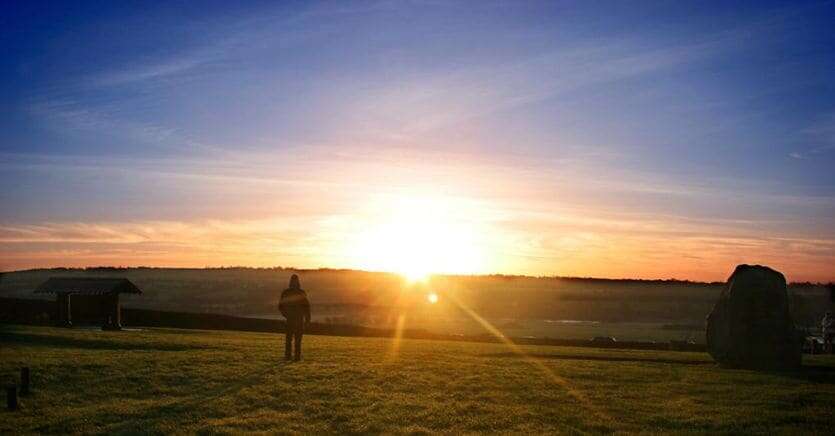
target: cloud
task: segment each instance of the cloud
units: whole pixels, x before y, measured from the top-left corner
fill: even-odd
[[[99,202],[89,219],[64,221],[0,222],[0,258],[4,269],[40,266],[107,264],[173,266],[238,265],[320,267],[362,267],[362,262],[351,255],[350,247],[401,199],[413,196],[448,199],[459,225],[474,231],[480,248],[493,255],[484,272],[662,278],[723,279],[735,263],[760,262],[778,267],[795,280],[828,280],[828,267],[835,259],[835,236],[829,230],[814,236],[803,215],[744,213],[740,215],[696,214],[670,205],[676,198],[693,207],[711,203],[725,189],[724,185],[695,187],[643,174],[617,173],[607,181],[597,181],[594,167],[572,166],[553,171],[553,165],[532,157],[507,159],[500,156],[440,152],[432,153],[361,148],[335,155],[333,146],[313,146],[286,153],[240,155],[236,161],[201,158],[101,158],[0,155],[0,168],[59,174],[66,194],[73,171],[99,175],[123,173],[133,183],[182,190],[189,185],[187,210],[214,204],[194,217],[159,219],[162,203],[149,191],[140,198],[150,211],[132,210],[129,218],[107,219],[111,205]],[[739,194],[732,198],[732,210],[743,210],[751,204],[770,204],[780,211],[797,209],[785,205],[833,204],[834,200]],[[112,208],[129,208],[120,194]],[[578,193],[577,180],[586,181]],[[663,190],[645,189],[665,185]],[[659,195],[663,201],[650,202]]]
[[[200,139],[184,125],[154,115],[163,113],[161,101],[166,98],[164,93],[188,82],[206,79],[212,80],[221,75],[251,71],[253,61],[264,57],[268,51],[273,57],[276,50],[292,48],[313,38],[327,36],[334,27],[325,23],[312,27],[310,21],[326,17],[327,8],[318,7],[288,15],[279,11],[265,10],[256,15],[219,20],[211,26],[189,23],[201,37],[198,43],[173,43],[171,48],[134,53],[126,63],[106,67],[81,77],[55,80],[48,87],[34,88],[23,108],[42,125],[61,133],[95,133],[142,144],[159,146],[159,151],[198,151],[229,156],[222,147]],[[348,13],[350,9],[333,8],[332,13]],[[115,152],[122,146],[116,140]]]
[[[807,127],[800,132],[802,136],[811,146],[804,152],[795,152],[791,154],[803,157],[807,157],[835,150],[835,112],[830,112],[820,116]]]
[[[29,114],[41,120],[46,125],[62,133],[71,133],[75,132],[92,133],[107,137],[122,138],[145,145],[155,146],[168,150],[176,150],[187,151],[199,150],[204,152],[217,153],[223,152],[221,148],[198,140],[184,133],[180,129],[163,125],[159,123],[134,121],[112,115],[117,112],[112,106],[98,109],[76,100],[64,99],[62,100],[38,100],[31,102],[28,106]]]
[[[452,70],[402,77],[372,87],[349,112],[372,120],[365,123],[377,126],[397,126],[397,130],[384,133],[388,137],[408,137],[435,129],[463,123],[475,118],[520,107],[565,95],[580,89],[657,73],[741,50],[750,45],[752,28],[749,26],[704,36],[696,40],[668,43],[648,42],[636,39],[601,39],[557,48],[545,53],[540,53],[519,58],[496,57],[498,61],[480,65],[466,65]],[[358,121],[349,116],[351,124]]]
[[[135,66],[130,68],[111,71],[97,75],[90,79],[90,86],[105,87],[122,86],[147,81],[158,81],[163,79],[182,75],[210,65],[212,62],[222,60],[220,53],[209,51],[203,51],[178,56],[168,60]]]
[[[275,265],[281,260],[291,262],[300,258],[307,264],[311,264],[310,252],[304,248],[310,241],[304,222],[292,217],[270,220],[238,221],[222,221],[204,220],[192,222],[154,221],[127,223],[98,223],[84,222],[62,223],[45,223],[37,225],[0,225],[0,240],[4,260],[0,266],[7,269],[39,259],[34,265],[55,265],[66,262],[104,262],[109,264],[130,265],[148,264],[161,265],[223,265],[236,264],[259,265]],[[69,252],[81,257],[71,258],[61,257]]]
[[[191,23],[193,33],[201,35],[200,42],[180,47],[178,52],[171,54],[167,51],[162,54],[149,54],[143,57],[134,57],[127,63],[85,78],[75,84],[75,88],[106,88],[165,83],[167,79],[191,79],[205,76],[208,70],[219,72],[247,68],[246,56],[258,57],[271,50],[292,48],[317,37],[328,37],[337,27],[333,18],[341,15],[362,14],[392,9],[392,5],[382,2],[360,5],[313,4],[289,13],[282,8],[261,8],[256,14],[213,21],[211,25]]]
[[[203,154],[168,158],[13,154],[0,154],[0,168],[32,174],[49,173],[73,181],[73,175],[112,174],[138,185],[167,186],[178,191],[214,193],[234,207],[247,209],[246,202],[282,204],[290,200],[302,202],[305,194],[327,199],[357,197],[375,194],[409,191],[433,191],[500,204],[508,208],[539,211],[590,210],[595,213],[616,210],[622,213],[640,213],[702,221],[707,217],[722,224],[761,225],[774,219],[777,225],[785,223],[786,215],[780,211],[808,211],[814,213],[835,208],[835,196],[788,194],[782,185],[771,185],[728,178],[714,178],[709,181],[617,168],[606,169],[607,177],[599,177],[600,163],[503,154],[367,146],[341,143],[323,143],[267,152],[238,150],[231,156]],[[794,213],[790,217],[802,221],[807,215]],[[80,185],[77,191],[90,189]]]
[[[639,216],[612,218],[591,218],[582,214],[539,216],[533,220],[503,212],[500,207],[457,216],[467,228],[477,229],[471,242],[490,256],[483,272],[502,272],[612,277],[683,278],[720,281],[738,263],[764,263],[785,271],[791,280],[830,280],[828,267],[835,259],[835,238],[791,237],[727,228],[718,228],[690,222]],[[38,266],[93,265],[208,266],[235,265],[317,267],[321,266],[361,268],[364,260],[352,256],[351,246],[360,243],[364,231],[377,224],[381,205],[377,208],[356,207],[349,215],[293,216],[282,215],[267,219],[111,222],[71,222],[30,225],[0,225],[0,253],[3,259],[2,269]]]

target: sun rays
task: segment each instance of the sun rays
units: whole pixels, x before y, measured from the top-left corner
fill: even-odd
[[[408,286],[403,288],[399,302],[416,292],[423,292],[425,296],[424,304],[428,305],[432,310],[438,310],[437,316],[448,316],[450,313],[441,313],[440,301],[449,302],[448,308],[452,307],[459,310],[474,321],[490,335],[529,365],[535,368],[537,374],[542,377],[544,381],[560,388],[584,408],[601,420],[611,423],[613,419],[606,412],[589,399],[587,395],[558,374],[539,358],[528,353],[504,334],[490,322],[470,307],[459,297],[455,291],[441,291],[445,287],[440,283],[429,280],[419,286]],[[386,361],[393,362],[398,359],[407,326],[407,309],[400,308]],[[571,431],[580,431],[572,427]],[[429,290],[421,289],[425,287]]]

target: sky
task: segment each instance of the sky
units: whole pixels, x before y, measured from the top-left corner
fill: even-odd
[[[0,271],[52,266],[135,265],[193,267],[237,265],[352,268],[415,273],[510,274],[724,280],[738,263],[766,263],[796,281],[835,281],[835,4],[828,2],[495,2],[491,1],[249,2],[25,2],[5,2],[0,11]]]

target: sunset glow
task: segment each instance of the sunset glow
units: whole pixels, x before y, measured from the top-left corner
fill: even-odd
[[[474,211],[445,198],[428,196],[399,196],[381,201],[372,207],[373,214],[367,230],[359,233],[346,249],[351,257],[357,259],[359,268],[375,271],[386,271],[399,273],[411,281],[419,281],[434,273],[471,274],[483,272],[485,255],[481,250],[485,234],[466,224],[472,222],[471,215]]]

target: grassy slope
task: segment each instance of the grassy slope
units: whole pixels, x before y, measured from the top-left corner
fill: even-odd
[[[272,334],[163,330],[111,332],[0,326],[0,376],[4,383],[15,378],[19,365],[29,365],[33,372],[34,395],[22,399],[24,408],[17,412],[0,412],[0,432],[199,432],[280,431],[348,433],[393,431],[624,432],[828,432],[835,407],[835,361],[831,356],[808,358],[806,363],[817,368],[793,375],[718,369],[704,354],[601,350],[555,347],[521,347],[534,361],[519,357],[503,345],[410,340],[401,342],[397,357],[393,357],[391,340],[368,338],[306,337],[306,361],[286,364],[280,358],[280,336]]]

